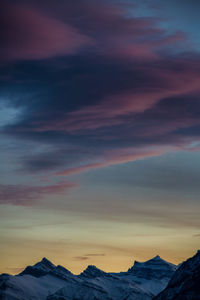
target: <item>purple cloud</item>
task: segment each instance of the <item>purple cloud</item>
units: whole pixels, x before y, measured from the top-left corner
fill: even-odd
[[[1,47],[0,54],[1,59],[8,60],[31,60],[44,59],[59,55],[66,55],[75,53],[83,47],[91,44],[91,40],[86,35],[82,34],[76,29],[71,26],[60,21],[39,11],[31,5],[10,3],[11,4],[4,5],[0,12],[1,25],[0,34]]]

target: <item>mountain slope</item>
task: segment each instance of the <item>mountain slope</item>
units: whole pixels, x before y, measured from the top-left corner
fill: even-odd
[[[169,281],[177,267],[174,265],[162,259],[158,256],[155,257],[145,262],[141,262],[135,261],[133,266],[126,272],[115,274],[115,276],[118,276],[130,282],[133,282],[137,284],[139,288],[143,289],[144,290],[148,293],[152,295],[156,295],[166,287]]]
[[[4,274],[0,275],[0,300],[76,300],[145,300],[150,300],[164,288],[165,288],[176,267],[157,256],[150,260],[142,263],[136,262],[127,272],[115,273],[107,273],[94,266],[89,266],[79,275],[74,275],[62,266],[56,266],[48,260],[44,258],[39,262],[32,266],[26,267],[24,271],[15,276]]]
[[[176,266],[164,260],[159,256],[155,256],[155,257],[143,263],[135,261],[133,267],[128,270],[128,273],[136,275],[139,277],[144,277],[145,274],[146,279],[153,278],[151,277],[159,279],[163,277],[171,277],[171,276],[174,272],[176,270]]]
[[[174,274],[168,284],[165,290],[161,292],[158,296],[153,299],[156,300],[200,300],[200,251],[198,251],[197,254],[183,263],[181,265]]]
[[[74,299],[79,300],[86,300],[90,299],[101,300],[107,299],[120,300],[124,299],[129,300],[150,300],[163,289],[164,289],[175,270],[176,266],[165,261],[158,256],[148,261],[141,263],[135,262],[133,267],[126,272],[116,273],[107,273],[94,266],[88,266],[78,277],[83,280],[81,281],[78,286],[66,286],[58,291],[53,295],[49,296],[48,300],[70,300]]]
[[[18,275],[14,276],[6,274],[0,275],[0,300],[36,300],[45,300],[48,295],[55,292],[60,288],[64,286],[66,282],[72,282],[79,279],[74,278],[74,275],[64,268],[62,267],[53,265],[51,262],[44,258],[38,263],[33,266],[28,266],[23,272]]]
[[[108,276],[104,277],[100,276],[102,277],[97,277],[84,280],[75,285],[70,285],[68,284],[54,294],[48,297],[47,300],[75,300],[73,299],[80,300],[120,300],[124,299],[131,300],[148,300],[152,299],[152,295],[139,287],[136,283],[127,281],[113,276],[108,277]]]

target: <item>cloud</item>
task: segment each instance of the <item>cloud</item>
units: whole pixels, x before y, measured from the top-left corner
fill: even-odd
[[[200,234],[195,234],[194,237],[199,238],[200,238]]]
[[[166,149],[158,149],[148,150],[140,149],[136,151],[137,150],[131,149],[123,149],[117,153],[113,152],[114,153],[110,152],[107,154],[107,158],[105,157],[103,162],[96,163],[92,163],[90,164],[72,168],[59,172],[55,173],[55,175],[60,176],[68,176],[81,173],[94,169],[102,168],[117,164],[125,163],[134,161],[150,157],[161,155],[165,153]]]
[[[37,203],[38,200],[47,195],[52,195],[65,194],[71,189],[76,186],[74,183],[66,182],[62,183],[58,183],[54,185],[39,186],[35,186],[13,185],[6,185],[1,184],[0,187],[0,204],[10,205],[31,206]]]
[[[82,260],[82,261],[90,259],[92,257],[101,257],[106,255],[103,253],[98,253],[100,254],[96,253],[92,253],[90,254],[86,254],[82,256],[78,256],[72,257],[76,260]]]
[[[35,154],[31,156],[27,154],[21,157],[21,160],[23,164],[22,169],[22,171],[28,171],[33,173],[36,172],[53,170],[58,168],[62,166],[69,161],[68,155],[73,154],[71,150],[65,150],[59,149],[57,150],[50,150]]]
[[[80,109],[64,114],[62,118],[50,121],[38,123],[38,125],[33,123],[33,127],[37,131],[62,131],[71,132],[93,130],[104,127],[120,125],[127,122],[125,118],[127,116],[133,115],[133,122],[135,114],[140,114],[153,107],[162,100],[172,97],[175,97],[198,91],[200,82],[199,76],[200,70],[200,65],[197,60],[195,65],[189,60],[186,59],[182,61],[164,61],[154,67],[152,64],[144,66],[143,63],[131,73],[134,75],[134,71],[140,73],[142,69],[141,80],[136,83],[133,76],[132,87],[131,89],[131,79],[127,77],[128,83],[130,80],[130,87],[128,87],[126,92],[117,91],[113,94],[105,96],[97,103],[81,107]]]
[[[107,58],[101,59],[100,63],[95,61],[95,57],[87,58],[80,57],[78,69],[76,76],[74,73],[77,68],[76,61],[71,61],[69,69],[62,71],[62,75],[57,71],[52,79],[51,77],[49,84],[53,86],[53,94],[49,95],[49,100],[43,99],[44,105],[41,106],[41,102],[30,100],[33,107],[26,109],[33,113],[29,115],[21,122],[15,124],[11,129],[20,133],[31,132],[37,134],[44,133],[50,134],[54,132],[58,133],[81,134],[93,134],[97,130],[119,127],[126,125],[129,129],[131,124],[137,124],[138,116],[142,119],[144,113],[157,108],[158,103],[167,101],[169,103],[168,99],[172,99],[171,106],[180,99],[183,98],[184,104],[191,103],[190,99],[197,98],[199,93],[199,80],[200,66],[198,57],[191,58],[191,56],[181,57],[176,56],[172,58],[163,58],[156,63],[130,62],[129,66],[112,60],[107,67],[108,62]],[[179,123],[172,119],[170,115],[166,111],[169,121],[167,127],[156,125],[158,129],[163,130],[163,133],[183,127],[190,127],[196,124],[196,119],[193,124],[192,116],[185,122]],[[71,74],[72,78],[69,83],[67,79],[64,86],[59,86],[59,82]],[[44,72],[42,77],[48,78],[49,74],[39,69],[38,72]],[[29,105],[26,100],[23,105]],[[180,120],[180,115],[177,110],[177,115]],[[67,101],[67,99],[73,99],[73,101]],[[40,113],[36,114],[39,109]]]
[[[0,77],[7,78],[0,86],[0,90],[11,106],[22,111],[19,119],[4,129],[4,134],[13,137],[17,140],[32,140],[40,145],[44,144],[55,149],[42,152],[32,149],[18,159],[21,170],[31,173],[40,172],[48,172],[56,176],[67,176],[105,167],[163,154],[170,151],[188,148],[198,137],[200,122],[199,97],[200,71],[199,54],[190,48],[190,52],[185,52],[183,45],[188,39],[183,31],[171,32],[159,24],[160,20],[153,17],[136,17],[134,11],[130,16],[130,6],[107,1],[80,0],[78,5],[70,1],[59,2],[45,1],[30,1],[28,6],[21,1],[15,3],[10,1],[2,6],[5,24],[3,34],[7,35],[2,48],[11,59],[12,54],[17,59],[33,59],[22,63],[10,63],[9,71],[4,65],[0,73]],[[10,47],[15,42],[23,41],[18,46]],[[12,33],[7,36],[9,27]]]
[[[182,31],[171,34],[166,34],[165,30],[158,26],[156,18],[130,18],[126,16],[130,8],[130,5],[115,4],[108,1],[102,1],[80,0],[78,7],[75,3],[46,1],[29,1],[29,5],[23,1],[15,1],[2,2],[0,16],[1,22],[0,41],[1,45],[0,58],[6,60],[39,60],[57,56],[65,56],[75,54],[82,49],[91,50],[88,52],[94,52],[109,58],[146,60],[158,58],[159,52],[163,47],[176,45],[187,38]]]
[[[0,186],[0,202],[4,221],[9,222],[9,216],[13,217],[13,210],[17,221],[12,224],[17,230],[9,229],[10,241],[7,246],[16,250],[16,246],[21,244],[32,251],[50,251],[53,256],[59,248],[66,261],[66,250],[83,249],[78,253],[74,253],[73,263],[79,265],[95,258],[103,260],[104,252],[127,253],[131,254],[137,243],[133,242],[133,248],[120,247],[118,238],[109,240],[110,245],[105,245],[105,228],[109,228],[107,235],[119,233],[122,237],[128,232],[132,232],[138,242],[147,228],[159,234],[146,241],[147,250],[153,251],[152,240],[158,242],[165,250],[159,235],[164,229],[165,235],[162,239],[173,241],[178,237],[185,240],[186,234],[195,243],[194,231],[200,226],[198,206],[199,184],[198,156],[200,137],[200,50],[194,47],[191,34],[187,35],[185,30],[188,19],[188,11],[174,16],[176,5],[171,0],[163,4],[162,11],[171,7],[167,13],[177,26],[172,25],[169,20],[146,16],[146,7],[139,15],[131,4],[137,1],[87,0],[72,1],[38,0],[2,0],[0,4],[0,107],[7,108],[2,111],[3,121],[0,134],[0,141],[3,158],[1,170],[3,182]],[[52,226],[63,236],[69,226],[76,233],[71,240],[50,242],[45,232],[51,229],[45,220],[54,220],[56,210],[60,219],[63,214],[63,225],[53,221]],[[21,206],[37,207],[37,211],[27,223]],[[27,238],[29,229],[40,233],[40,238],[31,243]],[[78,184],[66,176],[78,176],[81,183],[80,189],[74,189]],[[89,227],[97,237],[98,243],[92,240],[91,234],[87,235]],[[20,234],[21,226],[16,225],[19,219],[26,230]],[[34,221],[45,215],[41,225]],[[200,21],[197,8],[196,13],[196,24]],[[48,206],[48,214],[44,215],[43,208]],[[67,215],[71,224],[64,224]],[[19,234],[25,236],[24,240],[19,241]],[[138,244],[137,251],[141,252],[142,246]],[[49,219],[50,209],[54,212]],[[193,14],[190,14],[189,19],[193,20]],[[127,235],[127,244],[131,241]],[[21,182],[21,185],[11,183]]]
[[[88,258],[90,257],[82,256],[74,256],[76,257],[72,257],[76,260],[82,260],[82,261],[90,259]]]
[[[0,55],[1,60],[27,60],[44,59],[55,56],[71,54],[76,52],[91,42],[87,36],[81,34],[73,27],[51,17],[46,15],[32,7],[24,4],[3,4],[0,13],[1,24],[0,37],[1,46]]]
[[[86,254],[83,256],[90,257],[96,257],[101,256],[99,257],[104,256],[106,255],[103,253],[89,253],[91,254]]]

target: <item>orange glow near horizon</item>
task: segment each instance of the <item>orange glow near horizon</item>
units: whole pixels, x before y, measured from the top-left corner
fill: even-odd
[[[189,257],[193,255],[198,248],[199,241],[199,237],[196,230],[184,227],[166,228],[159,227],[154,224],[142,224],[137,222],[119,222],[107,219],[103,220],[94,219],[88,220],[88,218],[83,216],[69,215],[65,213],[56,215],[53,211],[44,212],[36,209],[24,208],[22,213],[26,215],[26,219],[24,224],[18,220],[13,220],[13,226],[9,225],[4,219],[4,236],[1,240],[2,244],[0,252],[1,266],[0,273],[4,273],[17,274],[28,265],[32,265],[39,261],[44,257],[47,258],[57,265],[62,265],[77,275],[84,270],[88,265],[94,265],[103,270],[109,272],[116,272],[125,271],[132,266],[135,260],[140,261],[148,260],[157,255],[170,262],[178,264]],[[19,208],[11,207],[5,207],[7,214],[13,215],[19,213]],[[38,224],[34,222],[40,219],[43,214],[43,224]],[[51,219],[52,225],[48,224]]]

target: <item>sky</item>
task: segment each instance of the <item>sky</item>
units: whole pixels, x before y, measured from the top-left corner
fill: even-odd
[[[0,272],[17,274],[27,265],[33,264],[45,257],[77,274],[92,264],[106,271],[126,271],[135,260],[144,261],[158,254],[165,259],[178,264],[196,252],[200,247],[200,184],[200,57],[199,16],[200,2],[196,0],[74,0],[1,0],[0,7],[0,179]]]

